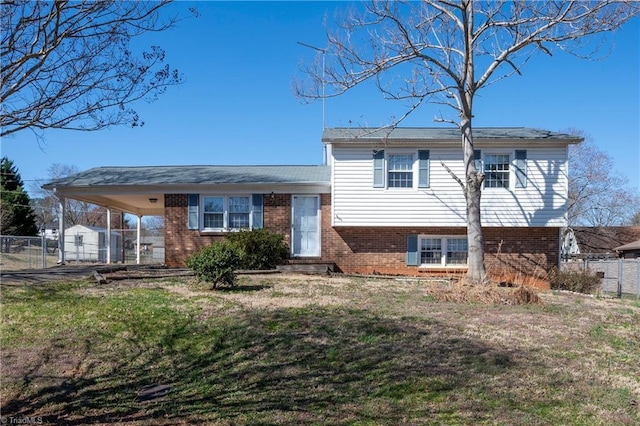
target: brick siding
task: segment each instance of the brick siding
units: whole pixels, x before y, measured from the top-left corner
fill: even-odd
[[[334,262],[338,270],[347,273],[410,275],[416,276],[437,273],[450,275],[452,270],[426,271],[405,264],[407,235],[429,234],[434,235],[466,235],[465,227],[380,227],[374,228],[352,227],[331,227],[331,194],[321,194],[321,256],[317,261]],[[544,288],[546,273],[559,262],[559,232],[557,228],[547,227],[510,228],[502,227],[484,227],[485,249],[485,259],[488,273],[493,279],[511,281],[518,277],[527,276],[539,280]],[[167,194],[165,198],[165,236],[166,248],[165,261],[168,266],[183,267],[186,258],[200,248],[224,238],[223,233],[208,233],[187,229],[187,194]],[[264,194],[264,228],[282,234],[287,244],[291,245],[291,194]]]
[[[224,238],[224,234],[220,233],[203,233],[197,230],[189,230],[187,227],[187,216],[188,194],[165,194],[165,265],[172,267],[184,267],[186,259],[192,254],[202,247],[209,245]]]

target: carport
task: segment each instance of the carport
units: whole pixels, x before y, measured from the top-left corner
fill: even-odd
[[[67,207],[67,200],[71,199],[89,203],[106,208],[107,220],[106,245],[110,248],[111,222],[111,213],[116,211],[136,215],[136,264],[140,264],[141,230],[142,217],[147,216],[164,216],[164,185],[156,180],[153,173],[145,173],[146,167],[133,168],[105,167],[99,167],[45,184],[43,188],[54,192],[59,201],[58,207],[59,213],[59,231],[58,242],[60,263],[66,263],[64,246],[65,230],[64,218]],[[111,250],[107,250],[106,263],[112,263]]]

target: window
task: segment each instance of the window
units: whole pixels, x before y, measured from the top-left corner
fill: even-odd
[[[229,197],[229,228],[236,229],[249,228],[250,224],[250,206],[249,197]]]
[[[237,230],[252,227],[251,216],[252,208],[250,196],[203,196],[203,224],[202,226],[204,230]]]
[[[424,238],[421,240],[420,253],[420,263],[423,264],[437,265],[441,264],[442,260],[442,239],[438,238]]]
[[[484,161],[485,187],[490,188],[509,188],[509,155],[501,154],[489,154],[485,156]]]
[[[224,223],[224,197],[204,197],[204,229],[216,229],[225,228]]]
[[[400,155],[395,154],[388,156],[388,188],[413,188],[413,155],[404,154]]]
[[[445,260],[447,265],[467,265],[468,245],[467,238],[447,238],[446,240],[447,252]]]
[[[445,237],[424,236],[420,238],[419,252],[419,265],[428,267],[467,266],[468,246],[466,237],[451,236]]]
[[[417,157],[415,152],[404,154],[389,154],[385,156],[385,150],[373,150],[373,188],[414,188],[414,170],[417,176],[417,188],[428,188],[430,185],[430,150],[417,150]]]

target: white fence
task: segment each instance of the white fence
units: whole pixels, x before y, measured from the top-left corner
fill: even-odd
[[[584,270],[589,270],[598,274],[601,278],[601,290],[606,293],[615,294],[619,297],[632,295],[640,299],[640,259],[576,259],[568,261],[563,261],[561,267],[564,268],[578,268]]]

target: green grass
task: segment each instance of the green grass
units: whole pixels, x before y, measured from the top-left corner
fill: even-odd
[[[631,302],[548,294],[543,306],[496,306],[437,303],[422,293],[424,283],[366,280],[286,280],[276,276],[256,282],[242,282],[235,290],[209,292],[194,287],[187,280],[155,283],[135,282],[112,287],[80,282],[2,287],[2,416],[39,417],[52,424],[122,423],[127,424],[339,424],[352,425],[445,424],[634,424],[640,421],[640,379],[636,371],[640,361],[640,309]],[[136,391],[155,382],[172,386],[167,397],[147,402],[135,402]]]

